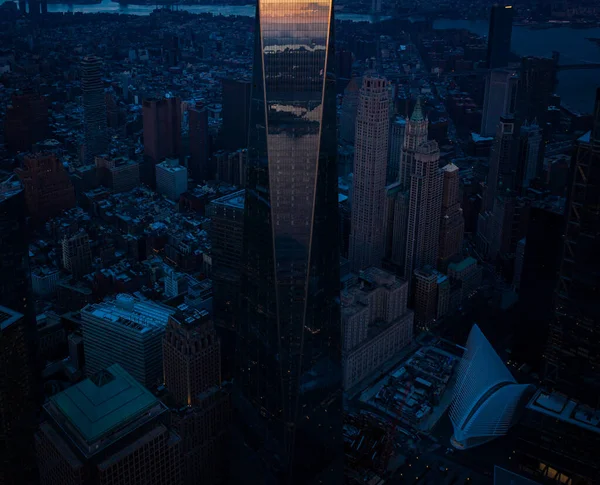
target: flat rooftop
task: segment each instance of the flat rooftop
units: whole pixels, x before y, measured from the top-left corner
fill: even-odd
[[[464,271],[463,270],[472,265],[477,265],[477,260],[470,256],[468,257],[467,257],[461,261],[456,263],[450,263],[448,268],[458,272]]]
[[[19,321],[23,316],[23,314],[2,306],[0,306],[0,330],[8,329],[9,326]]]
[[[550,393],[543,390],[538,390],[527,404],[527,408],[547,415],[554,418],[593,432],[600,434],[600,410],[585,406],[578,403],[559,393]]]
[[[245,190],[240,190],[219,198],[215,199],[210,203],[217,204],[229,206],[238,209],[243,209],[245,204]]]
[[[157,398],[131,376],[118,364],[113,365],[56,395],[52,396],[44,407],[48,413],[83,453],[86,456],[91,456],[150,419],[160,414],[166,409]]]

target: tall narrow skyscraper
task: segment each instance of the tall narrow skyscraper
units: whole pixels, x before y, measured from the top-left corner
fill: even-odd
[[[359,271],[372,266],[380,267],[385,251],[384,222],[385,190],[387,173],[389,122],[389,92],[387,79],[370,74],[364,77],[360,93],[356,123],[351,222],[349,257],[353,271]]]
[[[404,143],[401,155],[401,162],[399,170],[399,180],[403,188],[410,188],[411,180],[411,176],[415,171],[415,151],[420,144],[427,141],[428,137],[428,120],[423,113],[420,98],[419,98],[411,116],[407,123],[405,130]]]
[[[493,69],[487,75],[486,80],[481,128],[480,131],[482,136],[490,137],[495,135],[497,126],[501,116],[514,114],[516,110],[517,92],[518,77],[514,71],[506,69]]]
[[[491,69],[506,67],[508,64],[511,45],[513,10],[512,6],[506,5],[496,5],[492,5],[489,29],[488,39],[487,66]]]
[[[589,142],[580,142],[574,155],[571,170],[571,179],[567,200],[564,244],[555,303],[555,319],[551,322],[547,354],[549,377],[559,389],[591,405],[597,405],[600,394],[600,301],[599,277],[600,273],[600,218],[598,208],[600,204],[600,89],[597,89],[594,113],[594,123]]]
[[[404,141],[407,122],[405,118],[401,116],[397,116],[392,121],[390,125],[389,153],[388,156],[387,181],[388,184],[393,184],[399,181],[400,169],[402,158],[402,152]]]
[[[259,0],[256,13],[255,48],[249,141],[248,178],[245,206],[243,268],[237,357],[239,361],[236,383],[241,387],[236,408],[246,434],[246,452],[253,448],[257,453],[251,462],[261,469],[255,474],[244,473],[245,483],[310,483],[314,480],[335,484],[342,482],[343,454],[341,390],[341,331],[339,307],[339,236],[336,152],[336,100],[333,37],[333,0]]]
[[[450,260],[461,253],[464,233],[464,218],[460,204],[459,183],[459,170],[457,166],[451,163],[443,167],[443,181],[442,214],[440,228],[439,253],[439,261],[440,269],[445,271]]]
[[[415,152],[415,172],[411,177],[407,232],[406,259],[404,271],[404,276],[407,281],[411,281],[414,270],[427,266],[436,266],[438,255],[440,222],[442,203],[443,176],[439,166],[439,158],[440,154],[437,142],[432,140],[422,143]]]
[[[83,58],[81,65],[81,83],[84,113],[84,159],[86,163],[92,163],[97,155],[103,154],[107,147],[108,140],[106,131],[107,127],[106,101],[102,81],[102,68],[103,62],[99,57],[93,56],[88,56]]]

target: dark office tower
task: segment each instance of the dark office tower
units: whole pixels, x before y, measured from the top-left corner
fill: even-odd
[[[340,138],[340,142],[354,145],[356,124],[356,117],[358,104],[360,85],[360,79],[352,78],[344,91],[340,116],[340,125],[339,130]]]
[[[512,26],[514,12],[512,6],[498,5],[492,5],[489,28],[487,52],[487,66],[491,69],[506,67],[508,64],[511,46]]]
[[[93,56],[83,57],[81,65],[81,83],[84,113],[84,158],[86,163],[93,163],[95,156],[103,154],[107,147],[107,118],[105,96],[102,80],[103,66],[103,61],[99,57]]]
[[[0,483],[10,485],[19,483],[28,483],[35,459],[31,455],[33,429],[36,385],[34,360],[36,341],[36,331],[32,303],[29,298],[30,288],[28,237],[24,191],[15,176],[0,183],[0,399]]]
[[[516,182],[517,190],[523,194],[531,184],[532,181],[541,174],[543,159],[543,134],[541,129],[535,120],[531,123],[524,122],[520,129],[520,133],[517,165]]]
[[[520,280],[518,321],[515,326],[513,353],[517,361],[527,363],[537,372],[542,370],[542,355],[547,341],[548,325],[553,316],[553,297],[556,287],[564,228],[564,204],[536,202],[530,211],[523,262]]]
[[[6,149],[15,152],[22,151],[29,151],[36,142],[43,141],[46,137],[48,133],[48,103],[45,97],[32,92],[29,92],[18,95],[12,95],[11,104],[7,107],[4,124]]]
[[[439,249],[439,265],[441,270],[445,271],[450,260],[461,253],[464,233],[464,219],[462,209],[460,205],[459,174],[459,168],[455,165],[451,163],[443,167],[443,178],[442,213],[441,213]]]
[[[74,207],[76,203],[74,188],[72,183],[60,160],[54,154],[46,153],[41,153],[25,157],[22,168],[18,168],[14,171],[23,184],[25,191],[25,198],[29,214],[34,222],[42,222],[57,215],[63,211]]]
[[[497,126],[501,116],[514,114],[516,109],[518,77],[514,71],[503,69],[490,70],[486,78],[486,82],[484,99],[482,119],[480,134],[485,137],[490,137],[495,135]]]
[[[240,80],[224,79],[222,82],[222,130],[223,148],[234,150],[248,147],[248,134],[251,86],[250,82]]]
[[[176,158],[180,156],[181,152],[181,112],[180,99],[176,97],[171,98],[151,99],[143,100],[144,155],[148,158],[156,163],[165,158]]]
[[[496,195],[507,190],[511,190],[515,189],[516,173],[518,154],[519,130],[517,120],[512,116],[502,116],[497,126],[496,134],[490,160],[488,177],[487,178],[485,210],[492,211]]]
[[[200,483],[210,485],[222,484],[225,477],[229,433],[228,428],[231,423],[231,403],[229,386],[221,384],[221,353],[220,344],[213,322],[205,310],[181,310],[170,316],[163,342],[164,368],[165,384],[175,404],[172,414],[174,427],[181,438],[183,462],[183,485],[194,485]]]
[[[336,52],[336,74],[339,79],[345,79],[350,80],[352,76],[353,55],[352,52],[345,50],[341,50]]]
[[[598,282],[600,278],[600,216],[598,209],[600,205],[600,90],[598,88],[594,110],[594,123],[589,142],[579,142],[571,166],[571,181],[567,200],[566,215],[567,222],[556,297],[555,317],[551,323],[547,356],[550,374],[549,378],[555,381],[557,387],[573,397],[596,406],[600,397],[600,304],[600,286]]]
[[[0,306],[0,483],[10,485],[20,483],[26,483],[22,465],[25,461],[24,446],[25,429],[33,418],[28,405],[31,401],[34,384],[32,378],[27,341],[26,328],[23,315],[8,308]]]
[[[341,387],[341,332],[339,302],[339,228],[336,153],[336,96],[334,67],[333,0],[259,0],[257,8],[252,103],[249,143],[248,180],[245,207],[241,316],[239,327],[239,374],[236,380],[241,386],[242,395],[237,408],[246,425],[247,443],[258,452],[252,463],[265,465],[257,475],[245,473],[243,478],[250,483],[300,484],[317,482],[337,484],[342,482],[343,456]]]
[[[209,130],[208,111],[202,102],[197,102],[195,107],[189,109],[189,128],[190,150],[190,157],[188,167],[189,174],[196,182],[200,182],[214,178],[214,172],[210,166],[210,139]]]
[[[40,7],[41,5],[41,13],[42,15],[46,15],[48,12],[48,0],[41,0]]]
[[[391,122],[390,126],[388,163],[387,170],[387,184],[393,184],[399,181],[400,172],[400,168],[402,160],[402,153],[407,123],[406,119],[401,116],[396,116]]]
[[[38,0],[28,0],[29,12],[30,17],[35,18],[39,17],[40,13],[40,4]]]
[[[212,201],[206,208],[206,214],[210,219],[210,237],[212,248],[212,269],[211,278],[213,282],[213,316],[216,324],[219,328],[223,350],[223,373],[226,379],[230,378],[234,369],[235,341],[235,325],[238,312],[241,271],[241,260],[243,248],[243,233],[245,192],[241,190]]]
[[[532,57],[522,57],[519,75],[517,113],[518,119],[530,121],[536,120],[541,128],[545,130],[548,117],[548,108],[553,102],[553,97],[557,84],[557,70],[559,59],[559,54],[555,51],[552,58]]]
[[[27,9],[27,0],[19,0],[18,4],[19,6],[19,10],[21,14],[22,15],[24,15],[26,13]]]

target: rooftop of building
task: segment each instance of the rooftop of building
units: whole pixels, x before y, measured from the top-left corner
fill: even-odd
[[[211,203],[214,204],[230,206],[230,207],[238,209],[243,209],[245,204],[245,191],[243,189],[213,200]]]
[[[132,377],[117,363],[77,384],[51,397],[44,407],[53,420],[62,428],[70,439],[86,457],[92,456],[143,424],[165,411],[166,407],[143,386]]]
[[[187,171],[186,167],[179,164],[178,160],[168,159],[156,165],[157,169],[159,167],[163,170],[174,173],[185,171]]]
[[[600,409],[596,409],[580,404],[566,396],[557,392],[548,392],[542,389],[536,392],[527,405],[528,409],[545,414],[556,419],[579,427],[600,434]]]
[[[459,168],[453,163],[449,163],[443,167],[442,170],[446,172],[454,172],[459,171]]]
[[[467,268],[468,267],[473,265],[477,265],[477,261],[474,257],[469,256],[458,262],[454,263],[454,262],[449,264],[448,269],[452,269],[453,271],[460,272]]]
[[[170,316],[175,313],[176,309],[157,302],[141,300],[128,294],[119,294],[116,299],[88,305],[82,309],[82,316],[89,314],[104,321],[108,325],[123,325],[133,329],[141,333],[164,329],[168,322]]]
[[[4,179],[0,181],[0,201],[5,200],[15,195],[23,190],[22,184],[18,178],[13,174]],[[0,174],[0,180],[2,177]]]
[[[6,330],[11,325],[19,321],[23,316],[23,314],[2,306],[0,306],[0,330]]]

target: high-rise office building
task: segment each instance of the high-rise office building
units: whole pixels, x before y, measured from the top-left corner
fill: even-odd
[[[221,147],[231,150],[236,150],[242,148],[247,148],[250,106],[251,85],[249,81],[229,79],[222,79],[222,127],[221,134],[222,142]]]
[[[190,157],[188,165],[189,174],[195,181],[200,182],[204,180],[210,180],[214,178],[214,171],[211,166],[210,161],[210,141],[208,111],[202,102],[197,102],[196,105],[188,110],[189,118],[189,127]]]
[[[41,424],[36,435],[36,445],[41,485],[99,485],[103,484],[126,485],[182,485],[181,438],[170,428],[167,408],[118,364],[114,364],[93,374],[81,382],[49,398],[44,408],[47,419]]]
[[[231,421],[231,405],[229,385],[222,386],[221,377],[221,360],[220,343],[213,323],[206,310],[180,310],[170,316],[163,342],[164,368],[164,383],[176,405],[173,411],[173,424],[182,441],[183,468],[184,484],[189,485],[200,483],[211,485],[223,483],[227,460],[228,428]]]
[[[356,131],[356,119],[360,87],[361,82],[359,78],[352,78],[344,90],[341,113],[340,114],[340,124],[339,128],[340,142],[350,144],[354,143]]]
[[[386,197],[384,213],[385,257],[386,263],[390,263],[399,271],[401,271],[405,263],[407,228],[409,201],[409,191],[402,189],[400,182],[397,182],[386,187]]]
[[[155,173],[154,166],[165,158],[178,158],[181,154],[181,130],[182,116],[180,99],[176,97],[157,99],[148,99],[143,101],[143,123],[144,145],[144,155],[148,165],[145,171],[147,182],[154,187],[155,181]],[[192,124],[192,135],[196,133],[196,125]]]
[[[156,173],[156,186],[157,192],[164,195],[174,202],[178,202],[181,195],[188,190],[188,172],[186,167],[179,164],[178,159],[168,159],[156,165],[155,169]]]
[[[566,226],[563,251],[559,272],[559,280],[555,297],[555,317],[551,322],[547,354],[549,378],[560,389],[572,397],[596,406],[600,395],[600,309],[597,303],[600,299],[600,286],[597,281],[600,270],[600,260],[598,250],[600,243],[600,219],[598,213],[598,204],[600,200],[600,107],[600,88],[596,95],[593,128],[588,142],[579,141],[572,162],[566,210]]]
[[[208,314],[205,310],[178,310],[175,314],[170,315],[163,340],[163,354],[164,382],[172,396],[178,404],[190,406],[199,395],[210,388],[221,384],[221,355],[219,342],[214,325]]]
[[[163,373],[162,339],[170,316],[175,313],[176,309],[156,302],[142,301],[126,294],[119,294],[116,299],[88,305],[81,310],[81,324],[84,340],[86,371],[89,377],[115,362],[119,364],[140,383],[153,390],[162,381]]]
[[[389,114],[389,98],[388,81],[384,78],[369,74],[364,77],[360,93],[356,123],[351,222],[351,230],[349,246],[349,259],[354,272],[371,266],[380,267],[385,252],[384,221],[385,191],[388,156]]]
[[[508,65],[511,46],[512,26],[514,10],[510,5],[492,5],[489,28],[487,52],[487,66],[489,69],[502,68]]]
[[[86,163],[93,163],[95,156],[103,154],[106,150],[108,145],[107,124],[107,117],[105,95],[102,79],[103,69],[103,62],[101,58],[94,56],[88,56],[83,58],[81,65],[81,83],[84,114],[84,159]]]
[[[96,157],[95,162],[98,178],[101,184],[108,188],[114,193],[126,192],[132,190],[140,185],[140,166],[136,161],[123,157],[112,158],[104,157]]]
[[[432,140],[422,143],[415,151],[415,173],[411,175],[407,232],[406,259],[404,270],[404,278],[408,281],[412,281],[413,271],[427,265],[432,267],[437,264],[439,243],[439,236],[443,189],[443,174],[439,167],[439,150],[437,142]]]
[[[518,155],[516,181],[517,190],[522,193],[530,186],[531,181],[541,174],[543,158],[541,155],[543,154],[543,134],[541,129],[535,119],[532,123],[524,122],[520,129],[519,150]]]
[[[484,204],[482,204],[482,210],[492,211],[496,195],[507,190],[514,190],[516,187],[516,173],[518,158],[519,125],[514,116],[502,116],[497,126],[496,134],[490,159],[489,171],[487,179]]]
[[[487,75],[486,80],[481,128],[479,133],[484,137],[491,137],[495,135],[498,123],[500,120],[501,116],[514,114],[516,110],[518,77],[514,70],[502,69],[492,69]]]
[[[249,143],[248,178],[245,206],[243,268],[237,356],[240,360],[236,381],[241,389],[238,417],[246,423],[247,452],[254,448],[258,453],[252,463],[263,468],[255,475],[244,474],[243,480],[261,484],[272,474],[277,483],[306,483],[316,480],[336,484],[342,482],[343,454],[341,392],[341,362],[339,312],[339,231],[336,150],[336,106],[333,4],[332,0],[259,0],[257,7],[252,102]]]
[[[61,162],[54,154],[46,153],[42,153],[24,157],[23,167],[17,168],[15,172],[23,184],[27,208],[34,222],[42,222],[59,214],[65,210],[74,207],[76,203],[74,188],[67,172]]]
[[[25,465],[29,465],[27,461],[27,447],[31,447],[31,442],[26,440],[32,436],[32,432],[27,429],[34,419],[32,403],[34,392],[34,383],[30,358],[30,346],[28,342],[27,327],[23,314],[14,311],[0,305],[0,483],[8,485],[22,483],[16,479],[25,480]]]
[[[542,129],[545,129],[548,116],[548,108],[551,104],[557,84],[557,68],[559,60],[559,54],[556,51],[551,58],[529,56],[522,58],[519,73],[517,116],[522,121],[537,121]]]
[[[401,155],[401,162],[399,170],[399,180],[403,188],[408,189],[411,183],[411,176],[415,171],[415,153],[418,146],[427,141],[428,137],[428,120],[423,114],[420,97],[418,98],[416,105],[410,118],[405,128],[405,133],[404,142]]]
[[[547,343],[549,324],[553,317],[553,298],[556,287],[564,228],[564,202],[559,204],[535,203],[530,211],[519,287],[518,324],[515,328],[514,342],[512,349],[515,360],[526,363],[539,373],[543,367],[542,356]],[[534,313],[528,310],[535,307]]]
[[[462,251],[462,247],[464,232],[464,219],[462,209],[460,203],[459,170],[457,166],[451,163],[442,168],[443,174],[443,184],[442,207],[440,229],[439,252],[439,263],[441,270],[445,271],[448,264],[453,257],[459,255]]]
[[[7,149],[14,152],[23,152],[31,150],[32,146],[37,142],[43,141],[48,134],[49,123],[48,122],[48,112],[49,104],[45,97],[32,92],[27,92],[20,94],[13,94],[10,104],[7,106],[5,115],[4,126],[5,133],[4,138]]]
[[[63,239],[62,244],[63,267],[76,278],[80,278],[92,271],[92,256],[89,237],[87,233],[82,229],[77,233]]]
[[[402,161],[402,151],[403,147],[407,122],[405,118],[401,116],[396,116],[392,121],[390,125],[389,146],[388,164],[387,173],[387,183],[392,184],[399,181],[401,161]]]
[[[210,231],[210,238],[212,246],[212,274],[214,297],[214,318],[216,323],[233,330],[237,310],[240,286],[241,270],[241,262],[243,247],[244,219],[244,207],[245,191],[241,190],[214,200],[208,205],[206,211],[211,220]]]

